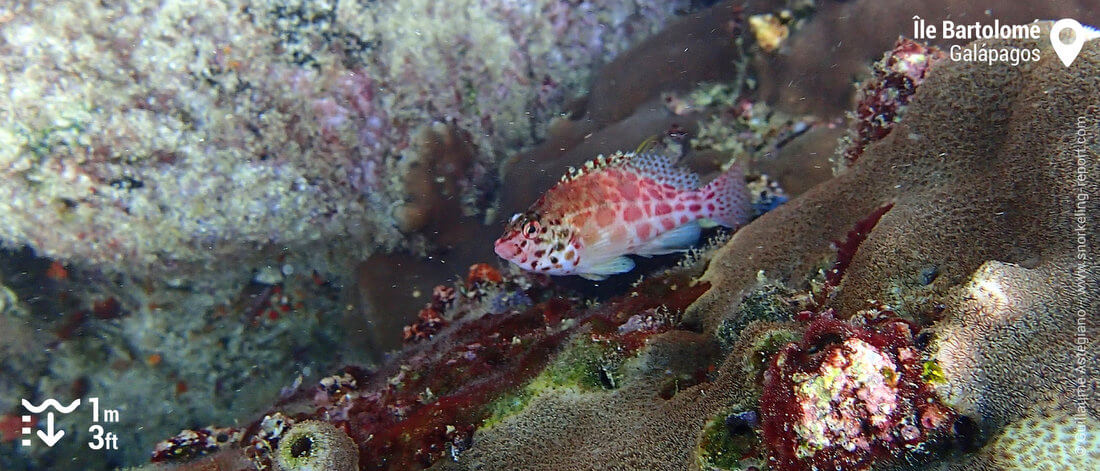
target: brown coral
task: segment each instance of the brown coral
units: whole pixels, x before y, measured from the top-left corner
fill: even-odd
[[[1095,279],[1083,287],[1088,292],[1082,297],[1069,289],[1074,283],[1072,271],[1047,263],[1031,269],[999,262],[988,262],[980,267],[966,284],[960,288],[947,308],[945,319],[934,327],[933,356],[945,375],[946,383],[941,389],[941,396],[962,413],[984,418],[988,426],[1000,426],[1019,419],[1036,403],[1076,404],[1094,417],[1100,416],[1100,402],[1093,385],[1078,383],[1087,378],[1078,361],[1093,365],[1100,363],[1100,351],[1095,347],[1079,347],[1080,339],[1093,339],[1100,328],[1100,320],[1095,315],[1079,316],[1076,304],[1088,302],[1100,289]],[[1082,386],[1086,396],[1078,396]]]

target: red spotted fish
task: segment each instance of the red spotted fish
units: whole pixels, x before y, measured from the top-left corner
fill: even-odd
[[[627,255],[651,256],[686,250],[698,241],[701,224],[709,221],[726,227],[735,228],[747,222],[750,212],[750,199],[741,170],[735,165],[702,188],[697,174],[676,165],[671,157],[656,152],[614,153],[609,159],[601,156],[578,171],[573,169],[531,206],[526,212],[514,215],[494,247],[498,255],[528,271],[556,275],[575,275],[594,280],[604,279],[609,275],[627,272],[633,269],[634,263]]]

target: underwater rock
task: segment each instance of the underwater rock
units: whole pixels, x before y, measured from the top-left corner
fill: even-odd
[[[806,334],[799,344],[790,344],[773,357],[763,383],[764,390],[760,404],[764,447],[768,450],[768,463],[778,470],[866,470],[874,461],[900,457],[915,462],[914,455],[927,454],[936,449],[934,444],[948,436],[954,423],[955,413],[937,401],[933,385],[924,379],[920,351],[913,345],[914,335],[911,325],[901,322],[887,321],[870,329],[861,329],[833,319],[821,318],[808,325]]]
[[[13,5],[0,27],[0,73],[6,117],[0,129],[0,237],[5,245],[29,245],[44,256],[112,272],[172,276],[215,284],[285,249],[312,268],[336,272],[373,251],[403,245],[401,228],[417,229],[425,211],[417,195],[402,215],[389,210],[407,196],[406,162],[418,162],[414,134],[434,122],[447,121],[469,135],[477,154],[470,171],[456,173],[458,197],[470,213],[493,187],[480,181],[503,155],[539,139],[542,124],[562,109],[566,91],[584,88],[593,67],[657,30],[688,3],[635,0],[603,2],[596,8],[574,8],[571,1],[546,0],[520,5],[494,0],[464,0],[442,8],[432,1],[310,3],[306,2],[213,2],[200,0],[137,8],[93,2],[41,2]]]
[[[34,391],[34,378],[42,374],[49,360],[42,346],[51,340],[47,333],[35,328],[30,311],[25,303],[5,283],[0,275],[0,354],[5,360],[4,369],[16,373],[0,375],[0,413],[6,420],[8,412],[17,410],[20,406],[19,398],[31,397]],[[5,427],[0,433],[0,442],[9,442],[18,438],[9,433]],[[11,417],[17,417],[13,412]]]
[[[715,6],[693,13],[670,24],[657,34],[641,42],[600,69],[593,78],[592,87],[584,109],[584,118],[601,127],[621,120],[634,113],[639,106],[663,92],[689,90],[699,83],[706,82],[735,81],[740,71],[736,64],[743,62],[742,54],[735,41],[741,33],[743,20],[742,7],[727,1]]]
[[[582,9],[567,1],[503,2],[492,0],[374,2],[215,2],[200,0],[137,5],[85,1],[17,3],[0,9],[0,246],[25,246],[54,262],[42,285],[60,287],[47,293],[19,291],[22,299],[38,299],[26,321],[0,317],[0,351],[14,358],[0,374],[4,418],[17,408],[17,397],[78,398],[92,393],[108,403],[141,407],[145,416],[124,410],[117,434],[125,447],[117,453],[86,453],[87,425],[58,421],[71,433],[41,462],[52,469],[97,469],[104,463],[139,463],[156,442],[179,431],[182,425],[247,420],[296,377],[364,360],[400,343],[400,329],[416,311],[385,308],[386,291],[366,305],[380,308],[363,319],[339,290],[358,260],[400,247],[414,259],[439,253],[433,243],[465,245],[480,228],[472,214],[485,209],[500,158],[539,139],[574,90],[583,90],[595,68],[672,20],[688,2],[612,1]],[[18,470],[27,463],[17,445],[0,451],[0,468]],[[452,271],[435,266],[428,287],[445,281]],[[378,286],[391,286],[395,265],[385,265]],[[464,264],[491,256],[491,243],[487,250]],[[375,340],[382,331],[393,344]]]
[[[180,289],[151,289],[147,286],[125,284],[72,268],[63,278],[56,262],[31,256],[31,250],[0,251],[0,275],[11,291],[0,291],[14,300],[0,319],[0,353],[6,354],[5,368],[0,368],[0,389],[3,393],[1,418],[21,412],[20,398],[55,398],[62,402],[97,397],[103,405],[121,411],[113,432],[124,445],[117,452],[87,453],[87,442],[92,440],[85,414],[58,415],[55,426],[68,432],[54,447],[19,448],[17,440],[11,448],[0,448],[0,469],[18,471],[35,464],[55,469],[95,469],[147,461],[156,442],[173,435],[188,423],[234,423],[229,417],[248,419],[268,407],[272,398],[301,375],[326,372],[342,364],[367,360],[350,348],[333,351],[328,345],[343,343],[348,336],[337,321],[345,308],[334,289],[309,273],[290,273],[275,285],[253,284],[226,286],[215,295],[199,295]]]

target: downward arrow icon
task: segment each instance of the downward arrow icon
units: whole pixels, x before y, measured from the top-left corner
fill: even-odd
[[[38,430],[37,434],[42,441],[49,447],[54,446],[65,434],[65,430],[57,430],[55,433],[54,426],[54,415],[52,411],[47,414],[47,424],[46,431]]]

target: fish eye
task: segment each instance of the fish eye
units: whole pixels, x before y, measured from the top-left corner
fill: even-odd
[[[539,226],[537,222],[529,222],[523,226],[522,232],[526,238],[530,238],[534,237],[539,231]]]

